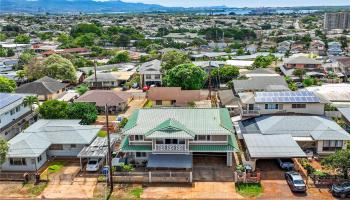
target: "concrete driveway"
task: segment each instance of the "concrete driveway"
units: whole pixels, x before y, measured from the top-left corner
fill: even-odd
[[[231,167],[227,167],[226,164],[226,156],[221,156],[209,155],[211,156],[203,155],[204,156],[198,155],[194,155],[193,158],[193,180],[196,181],[200,181],[219,182],[223,181],[228,182],[232,182],[234,178],[233,175],[233,168]]]
[[[124,117],[129,118],[131,114],[132,114],[134,110],[141,108],[145,104],[147,100],[143,98],[139,99],[135,99],[130,102],[129,103],[126,111],[122,114],[119,114]]]
[[[263,189],[263,194],[257,199],[316,199],[334,199],[330,193],[329,193],[327,188],[322,189],[314,188],[308,188],[308,191],[305,193],[294,193],[290,190],[289,186],[286,181],[284,175],[284,171],[280,169],[278,165],[276,160],[257,160],[257,166],[261,171],[261,182]]]
[[[149,187],[145,188],[143,194],[141,195],[141,199],[245,199],[235,191],[235,184],[232,182],[195,182],[193,186],[188,186],[170,185],[166,186],[162,185],[156,185]]]

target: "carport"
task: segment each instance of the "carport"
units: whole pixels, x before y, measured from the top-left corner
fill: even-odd
[[[178,169],[192,169],[192,164],[193,162],[192,155],[188,154],[150,154],[148,159],[147,168],[159,168]]]
[[[247,149],[247,153],[249,157],[249,160],[253,161],[254,166],[252,166],[255,170],[256,159],[265,159],[288,158],[295,158],[306,157],[306,155],[297,143],[292,137],[292,136],[288,134],[274,135],[250,134],[243,134],[244,139]]]
[[[102,158],[102,159],[106,158],[108,151],[107,141],[107,137],[96,137],[94,141],[88,146],[84,147],[79,153],[77,156],[80,160],[80,166],[81,172],[83,169],[82,159],[98,158]],[[111,134],[110,137],[110,141],[111,149],[113,152],[116,141],[119,137],[120,136],[116,135]]]

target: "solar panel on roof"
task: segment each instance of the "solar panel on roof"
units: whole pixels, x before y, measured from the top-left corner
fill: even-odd
[[[272,102],[301,102],[299,103],[306,102],[320,102],[319,98],[309,91],[297,91],[291,92],[293,91],[287,92],[289,91],[284,91],[282,92],[262,92],[256,93],[255,101],[258,102],[267,102],[265,103]]]
[[[4,93],[0,93],[0,109],[1,109],[7,106],[8,105],[9,105],[18,100],[22,98],[21,97],[20,95],[12,94]]]

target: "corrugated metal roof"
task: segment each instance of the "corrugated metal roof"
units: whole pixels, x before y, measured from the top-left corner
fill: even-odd
[[[244,134],[243,136],[247,147],[249,152],[250,157],[255,158],[287,158],[302,157],[306,157],[305,153],[302,150],[299,146],[290,135],[272,135],[250,134]]]
[[[35,123],[9,141],[10,146],[8,154],[9,157],[36,157],[40,155],[52,144],[90,144],[96,136],[98,132],[102,127],[101,125],[79,125],[80,120],[40,120]]]
[[[337,123],[332,120],[325,117],[319,116],[263,116],[250,120],[245,120],[240,123],[240,127],[243,133],[260,133],[266,135],[270,135],[289,134],[294,137],[304,137],[311,136],[315,140],[350,140],[350,135],[341,127]]]
[[[171,119],[175,120],[183,125],[186,129],[191,131],[197,135],[229,135],[234,133],[233,126],[229,116],[228,110],[226,108],[216,109],[218,108],[205,109],[195,108],[197,109],[185,108],[158,108],[154,109],[141,109],[133,113],[128,122],[122,132],[127,135],[134,134],[144,134],[153,129],[166,120]]]
[[[105,158],[108,152],[107,137],[96,137],[94,141],[88,146],[83,148],[79,153],[77,156],[77,157],[88,158]],[[115,134],[111,134],[110,137],[110,142],[112,148],[115,144],[115,143],[120,136]]]

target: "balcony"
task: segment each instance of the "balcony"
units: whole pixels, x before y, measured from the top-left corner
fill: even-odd
[[[186,145],[184,144],[156,144],[154,150],[156,152],[183,152],[187,151]]]

